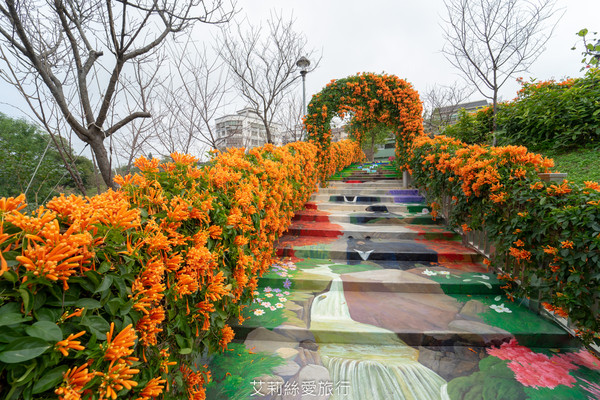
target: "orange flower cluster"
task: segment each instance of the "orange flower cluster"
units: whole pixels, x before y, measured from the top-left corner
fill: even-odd
[[[67,370],[63,377],[63,381],[60,387],[55,390],[55,394],[58,394],[60,400],[79,400],[85,387],[95,376],[95,372],[89,372],[88,367],[91,361],[88,362],[78,367]]]
[[[83,350],[86,348],[83,346],[81,346],[81,342],[74,339],[84,335],[87,331],[82,331],[76,334],[70,334],[67,338],[56,343],[55,350],[63,354],[67,358],[69,349],[78,350]]]
[[[527,286],[535,277],[549,283],[538,293],[550,300],[561,315],[567,309],[587,310],[584,314],[578,310],[577,326],[599,326],[594,309],[595,298],[582,298],[578,293],[578,283],[593,281],[598,269],[598,235],[593,222],[598,211],[590,207],[600,204],[598,197],[600,186],[597,182],[586,182],[584,189],[565,181],[558,183],[545,183],[540,181],[537,173],[548,172],[553,166],[553,161],[518,146],[493,147],[477,145],[468,145],[456,139],[439,135],[433,138],[421,136],[414,140],[410,149],[410,161],[414,182],[426,190],[432,206],[441,203],[450,205],[448,218],[452,225],[472,228],[489,232],[497,252],[510,254],[508,269],[521,277],[522,285],[508,284],[502,287],[512,295],[526,296],[540,288]],[[573,238],[558,242],[556,238]],[[559,293],[566,293],[562,298]]]
[[[543,301],[542,305],[547,311],[551,312],[560,317],[564,318],[568,318],[568,314],[563,308],[555,306],[549,303]]]
[[[70,350],[101,354],[83,365],[69,369],[55,392],[61,399],[80,399],[86,390],[93,390],[100,399],[115,399],[120,390],[128,390],[127,398],[148,399],[158,396],[176,383],[169,374],[170,354],[181,352],[185,343],[187,351],[203,351],[204,347],[225,350],[234,337],[234,330],[224,321],[241,314],[241,310],[251,299],[259,278],[271,263],[273,244],[289,225],[295,211],[302,208],[317,187],[321,173],[318,160],[320,148],[312,144],[300,142],[278,148],[268,145],[250,150],[232,149],[215,155],[207,166],[199,167],[195,157],[174,153],[172,163],[141,158],[135,162],[141,173],[114,178],[122,189],[87,198],[72,195],[55,197],[45,206],[31,212],[25,212],[24,196],[0,200],[0,276],[21,287],[20,309],[29,314],[34,305],[32,293],[66,299],[70,305],[53,311],[58,326],[88,328],[83,321],[94,321],[94,328],[67,335],[53,349],[63,355],[58,362],[67,363],[76,356]],[[326,174],[333,173],[361,159],[360,147],[354,141],[342,141],[329,148],[327,158],[331,160]],[[208,372],[196,373],[183,367],[189,398],[204,398],[204,384],[211,380]],[[111,323],[104,342],[99,332],[87,348],[82,345],[87,336],[104,323]],[[161,375],[138,377],[141,368],[156,371]],[[117,335],[114,321],[128,321]],[[142,389],[137,387],[140,379],[149,379]],[[74,306],[81,299],[86,308]],[[94,306],[99,299],[105,307]],[[44,307],[57,308],[49,302]]]
[[[187,387],[188,399],[191,400],[205,400],[206,396],[204,386],[211,381],[211,377],[210,372],[206,370],[207,366],[205,364],[203,370],[197,371],[193,371],[189,366],[183,365],[180,368]]]

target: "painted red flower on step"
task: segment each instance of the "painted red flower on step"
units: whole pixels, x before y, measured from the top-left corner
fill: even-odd
[[[509,343],[504,343],[498,348],[493,347],[487,350],[488,354],[499,358],[503,360],[509,360],[508,366],[515,374],[515,379],[525,386],[537,388],[543,387],[552,389],[559,385],[565,385],[571,387],[576,381],[574,377],[570,375],[569,371],[579,369],[579,365],[592,369],[600,369],[600,361],[584,349],[577,353],[569,353],[557,355],[550,357],[544,354],[536,353],[524,346],[518,345],[516,339],[512,339]]]

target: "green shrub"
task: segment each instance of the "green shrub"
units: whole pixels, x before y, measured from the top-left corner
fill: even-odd
[[[522,82],[522,88],[518,93],[518,98],[503,110],[502,129],[504,138],[512,144],[523,145],[535,150],[546,148],[562,149],[587,145],[598,142],[600,138],[600,69],[590,69],[583,78],[569,79],[560,82],[550,81],[540,81]]]
[[[489,106],[472,113],[468,112],[464,109],[458,110],[458,119],[456,123],[445,128],[443,134],[460,140],[468,144],[486,144],[491,143],[492,139],[493,122],[492,119],[493,108]]]

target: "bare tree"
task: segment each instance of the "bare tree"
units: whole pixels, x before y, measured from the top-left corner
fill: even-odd
[[[301,98],[297,95],[290,93],[285,98],[279,111],[278,120],[279,124],[283,127],[283,144],[302,140],[303,130],[304,128],[302,119],[304,115],[303,105]]]
[[[90,145],[105,183],[110,187],[115,187],[112,177],[110,157],[104,144],[105,139],[138,118],[148,118],[152,115],[146,109],[114,114],[114,120],[109,125],[110,115],[117,103],[118,86],[124,72],[133,60],[146,57],[156,51],[170,34],[184,32],[196,21],[216,24],[228,21],[233,14],[233,5],[227,7],[222,3],[227,0],[146,1],[140,0],[57,0],[47,1],[25,0],[4,0],[0,5],[0,39],[11,54],[10,58],[20,82],[27,82],[36,77],[40,79],[47,94],[46,98],[55,104],[64,120],[79,139]]]
[[[125,162],[125,168],[124,173],[129,173],[136,158],[148,152],[154,133],[155,120],[158,116],[154,109],[155,99],[160,94],[161,80],[157,76],[165,60],[164,54],[159,54],[152,64],[153,69],[143,68],[147,60],[137,59],[133,61],[133,80],[125,76],[119,90],[130,92],[124,98],[122,108],[131,114],[138,109],[149,110],[153,118],[140,118],[132,121],[122,128],[127,134],[111,136],[110,140],[116,142],[115,151],[121,160]]]
[[[452,116],[460,109],[460,104],[465,102],[474,91],[471,87],[461,86],[456,82],[450,85],[438,85],[428,88],[423,96],[424,110],[424,121],[427,131],[433,134],[441,133],[445,127],[452,124]]]
[[[477,88],[481,94],[492,101],[493,112],[494,146],[496,141],[498,89],[513,75],[526,71],[545,49],[544,47],[558,21],[552,22],[556,13],[555,6],[556,0],[445,0],[448,17],[445,28],[446,44],[442,51],[451,64],[463,73],[463,77]]]
[[[307,49],[307,41],[304,35],[295,31],[293,25],[293,16],[286,20],[282,15],[272,14],[267,23],[267,33],[259,27],[250,25],[246,30],[242,24],[237,24],[235,31],[225,27],[220,37],[218,50],[220,55],[229,68],[238,92],[248,103],[248,107],[257,113],[264,124],[268,144],[273,142],[270,126],[275,119],[283,100],[295,83],[301,78],[296,63],[300,57],[304,56],[312,60],[312,71],[318,64],[315,51]]]
[[[78,190],[84,195],[86,195],[86,190],[84,186],[83,181],[75,165],[75,161],[74,154],[67,149],[71,149],[73,144],[71,140],[70,130],[62,116],[57,104],[48,99],[44,84],[40,76],[36,75],[29,75],[27,80],[21,80],[16,69],[11,61],[12,60],[2,47],[0,47],[0,60],[4,62],[6,66],[6,70],[0,70],[0,77],[8,83],[15,87],[22,96],[30,109],[33,115],[40,123],[44,131],[48,133],[64,165],[74,182]],[[27,111],[19,109],[24,114],[30,116]],[[72,102],[72,93],[69,97],[69,102]],[[27,85],[29,90],[25,89]]]
[[[223,63],[217,55],[211,56],[205,46],[199,48],[196,43],[189,39],[183,45],[172,47],[171,52],[173,62],[171,76],[175,79],[175,83],[171,81],[166,92],[166,103],[176,116],[184,147],[188,150],[195,140],[213,149],[217,149],[226,138],[218,135],[214,124],[214,120],[217,114],[226,104],[226,97],[230,89],[228,72]]]

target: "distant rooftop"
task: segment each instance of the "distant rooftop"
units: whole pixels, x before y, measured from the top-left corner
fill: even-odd
[[[442,113],[450,113],[460,109],[470,110],[474,110],[481,107],[487,106],[488,104],[487,100],[477,100],[479,101],[468,102],[450,106],[442,107],[438,110]]]

